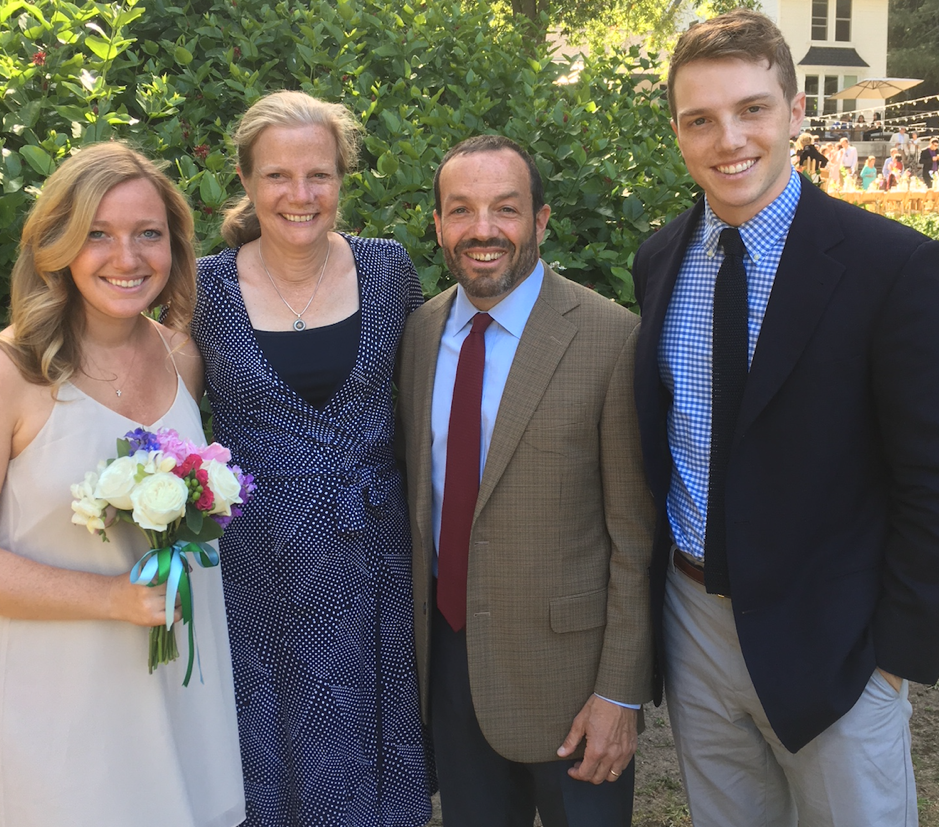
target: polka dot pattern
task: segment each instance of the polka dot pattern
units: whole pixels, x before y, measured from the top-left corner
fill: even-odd
[[[329,404],[316,410],[296,394],[268,364],[254,337],[237,280],[235,249],[199,261],[199,295],[192,333],[204,358],[216,439],[231,449],[235,463],[256,476],[258,492],[221,540],[222,567],[233,659],[244,777],[250,827],[401,827],[424,824],[431,816],[429,794],[436,785],[429,773],[419,709],[413,643],[409,529],[406,502],[392,452],[393,422],[391,380],[396,350],[407,314],[421,303],[420,283],[409,257],[397,242],[345,236],[353,251],[359,275],[362,331],[354,369]]]

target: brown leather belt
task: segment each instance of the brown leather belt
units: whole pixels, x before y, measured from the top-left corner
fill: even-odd
[[[683,554],[677,546],[673,550],[673,557],[676,569],[690,578],[700,585],[705,586],[705,581],[703,567],[696,566]]]
[[[672,553],[676,569],[703,587],[705,587],[704,567],[696,565],[675,545]],[[727,595],[715,594],[711,596],[727,599]]]

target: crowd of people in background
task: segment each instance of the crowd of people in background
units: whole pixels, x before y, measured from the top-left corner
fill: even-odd
[[[817,182],[825,179],[836,182],[836,186],[862,190],[911,190],[934,187],[937,180],[939,148],[939,136],[921,139],[917,131],[908,132],[902,125],[890,140],[888,150],[879,169],[877,155],[870,155],[860,164],[857,149],[846,136],[836,141],[822,141],[818,134],[803,132],[792,143],[790,154],[793,163],[798,170]]]

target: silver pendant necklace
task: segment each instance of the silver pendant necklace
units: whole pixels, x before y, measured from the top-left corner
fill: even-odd
[[[279,290],[266,265],[261,250],[261,242],[259,238],[258,243],[258,256],[264,270],[277,294],[283,303],[292,314],[296,316],[296,320],[292,325],[293,329],[298,332],[305,330],[307,326],[302,317],[310,307],[317,294],[325,272],[328,263],[331,247],[329,239],[327,235],[327,253],[320,273],[312,294],[309,300],[301,312],[297,313],[287,301]]]
[[[104,375],[97,377],[89,377],[98,381],[103,381],[109,385],[115,393],[118,398],[122,397],[124,391],[115,385],[113,381]],[[134,352],[131,363],[124,380],[121,384],[125,384],[133,376],[133,370],[137,360],[137,356],[140,348],[138,347]],[[91,354],[86,351],[86,354],[91,361],[98,373],[104,374],[104,372]],[[118,376],[115,372],[114,379],[119,380]],[[89,375],[86,370],[84,375]]]

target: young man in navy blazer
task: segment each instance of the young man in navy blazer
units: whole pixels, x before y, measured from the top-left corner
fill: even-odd
[[[643,319],[637,353],[636,390],[646,469],[658,512],[652,579],[660,690],[662,674],[695,827],[915,825],[918,820],[910,754],[908,680],[930,683],[939,679],[939,244],[899,224],[830,198],[791,169],[788,140],[802,128],[806,96],[798,91],[792,57],[777,27],[761,14],[739,10],[692,27],[680,39],[670,65],[668,87],[673,129],[687,165],[706,197],[642,245],[633,270]]]

